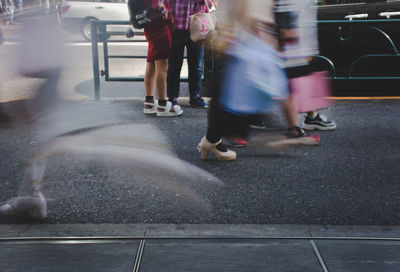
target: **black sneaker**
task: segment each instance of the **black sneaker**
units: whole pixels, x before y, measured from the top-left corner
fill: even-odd
[[[253,122],[249,124],[249,127],[253,129],[257,129],[261,130],[266,128],[265,123],[263,121],[257,120],[258,121],[253,121]]]
[[[173,97],[172,98],[168,98],[168,101],[170,101],[174,107],[174,105],[178,105],[178,103],[177,98]]]
[[[204,109],[208,108],[208,104],[199,96],[195,96],[197,97],[191,97],[190,100],[190,104],[192,107],[199,108],[204,108]]]
[[[328,120],[319,114],[317,114],[317,116],[313,119],[310,118],[306,116],[305,119],[303,126],[303,129],[308,130],[334,130],[336,127],[336,125],[334,121],[332,120]]]

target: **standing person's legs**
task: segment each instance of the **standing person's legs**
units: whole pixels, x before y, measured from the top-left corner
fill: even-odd
[[[172,33],[171,54],[168,62],[167,81],[167,95],[169,99],[172,103],[176,104],[176,100],[179,96],[180,79],[180,75],[183,62],[185,43],[185,31],[181,30],[176,30]]]
[[[147,62],[146,66],[146,70],[144,78],[145,92],[146,97],[149,96],[153,96],[154,92],[154,88],[155,76],[156,75],[155,70],[155,63],[153,62]]]
[[[146,70],[144,78],[145,92],[145,99],[143,112],[146,114],[152,114],[156,113],[157,105],[155,102],[153,95],[154,93],[155,71],[155,63],[150,61],[148,61],[146,66]]]
[[[168,67],[168,58],[165,59],[155,60],[155,69],[156,73],[155,80],[156,87],[158,99],[157,116],[165,117],[172,116],[176,116],[180,115],[184,112],[179,105],[175,105],[170,101],[167,102],[166,93],[166,78]]]
[[[168,67],[168,59],[161,59],[155,61],[155,80],[157,96],[159,100],[159,101],[164,100],[166,100],[166,79]]]
[[[204,45],[200,43],[195,43],[191,41],[188,41],[187,46],[187,58],[189,70],[189,88],[190,96],[193,97],[198,96],[200,92],[202,75],[203,73],[203,65],[204,49]]]
[[[202,108],[207,108],[208,106],[203,100],[200,96],[200,92],[203,72],[204,45],[205,44],[199,43],[194,43],[188,36],[187,47],[187,58],[189,70],[189,84],[190,102],[191,106]]]

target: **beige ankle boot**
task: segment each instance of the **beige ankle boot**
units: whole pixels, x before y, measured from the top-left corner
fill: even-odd
[[[223,161],[228,161],[235,160],[236,156],[236,152],[229,150],[225,151],[227,152],[222,152],[217,149],[216,146],[221,143],[221,140],[216,143],[211,143],[207,140],[205,136],[204,136],[199,144],[197,148],[201,154],[203,160],[207,159],[208,152],[210,151],[215,155],[218,160]]]

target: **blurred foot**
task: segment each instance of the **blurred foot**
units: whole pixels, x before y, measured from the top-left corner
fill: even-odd
[[[247,145],[247,141],[245,139],[234,137],[224,138],[224,144],[231,147],[246,147]]]
[[[18,215],[27,216],[31,218],[36,219],[43,220],[47,218],[47,205],[46,200],[43,195],[40,191],[35,191],[33,196],[20,197],[13,198],[9,200],[5,205],[0,206],[0,214],[7,215]]]
[[[272,148],[286,148],[296,146],[315,146],[320,144],[320,135],[318,134],[307,135],[301,128],[297,127],[292,127],[294,128],[289,128],[288,131],[285,136],[275,141],[268,142],[265,146]]]
[[[250,124],[249,125],[250,128],[255,129],[259,129],[261,130],[266,128],[265,124],[264,122],[260,120],[255,120],[257,121],[254,121]]]
[[[336,127],[336,125],[334,121],[332,120],[327,120],[326,118],[319,114],[317,114],[315,118],[311,118],[307,116],[305,118],[303,126],[303,129],[308,130],[334,130]]]

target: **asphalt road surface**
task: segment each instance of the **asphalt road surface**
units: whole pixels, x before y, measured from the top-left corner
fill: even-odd
[[[40,79],[25,78],[16,73],[13,51],[19,46],[12,42],[0,47],[0,64],[2,106],[17,119],[18,123],[0,128],[1,183],[0,203],[17,195],[26,180],[26,167],[34,151],[40,154],[47,152],[44,146],[52,148],[43,182],[43,193],[49,200],[49,223],[212,223],[291,224],[400,225],[399,199],[400,186],[399,182],[400,142],[399,100],[342,100],[322,112],[338,123],[335,131],[321,133],[321,145],[316,147],[301,147],[285,150],[270,150],[263,145],[285,128],[280,109],[276,107],[266,118],[268,130],[255,132],[249,147],[237,149],[238,157],[236,161],[226,163],[213,160],[202,161],[195,147],[207,129],[207,111],[187,107],[183,99],[184,115],[177,118],[158,118],[142,114],[143,83],[113,83],[101,81],[101,101],[94,102],[90,46],[80,43],[67,45],[64,54],[67,60],[58,89],[66,102],[36,118],[29,115],[30,102],[25,100],[32,95]],[[115,72],[143,73],[143,64],[116,64]],[[23,218],[1,217],[0,224],[30,222]],[[115,51],[132,50],[145,51],[145,46],[115,46]],[[185,87],[181,96],[188,96]],[[132,65],[130,71],[125,65]]]

